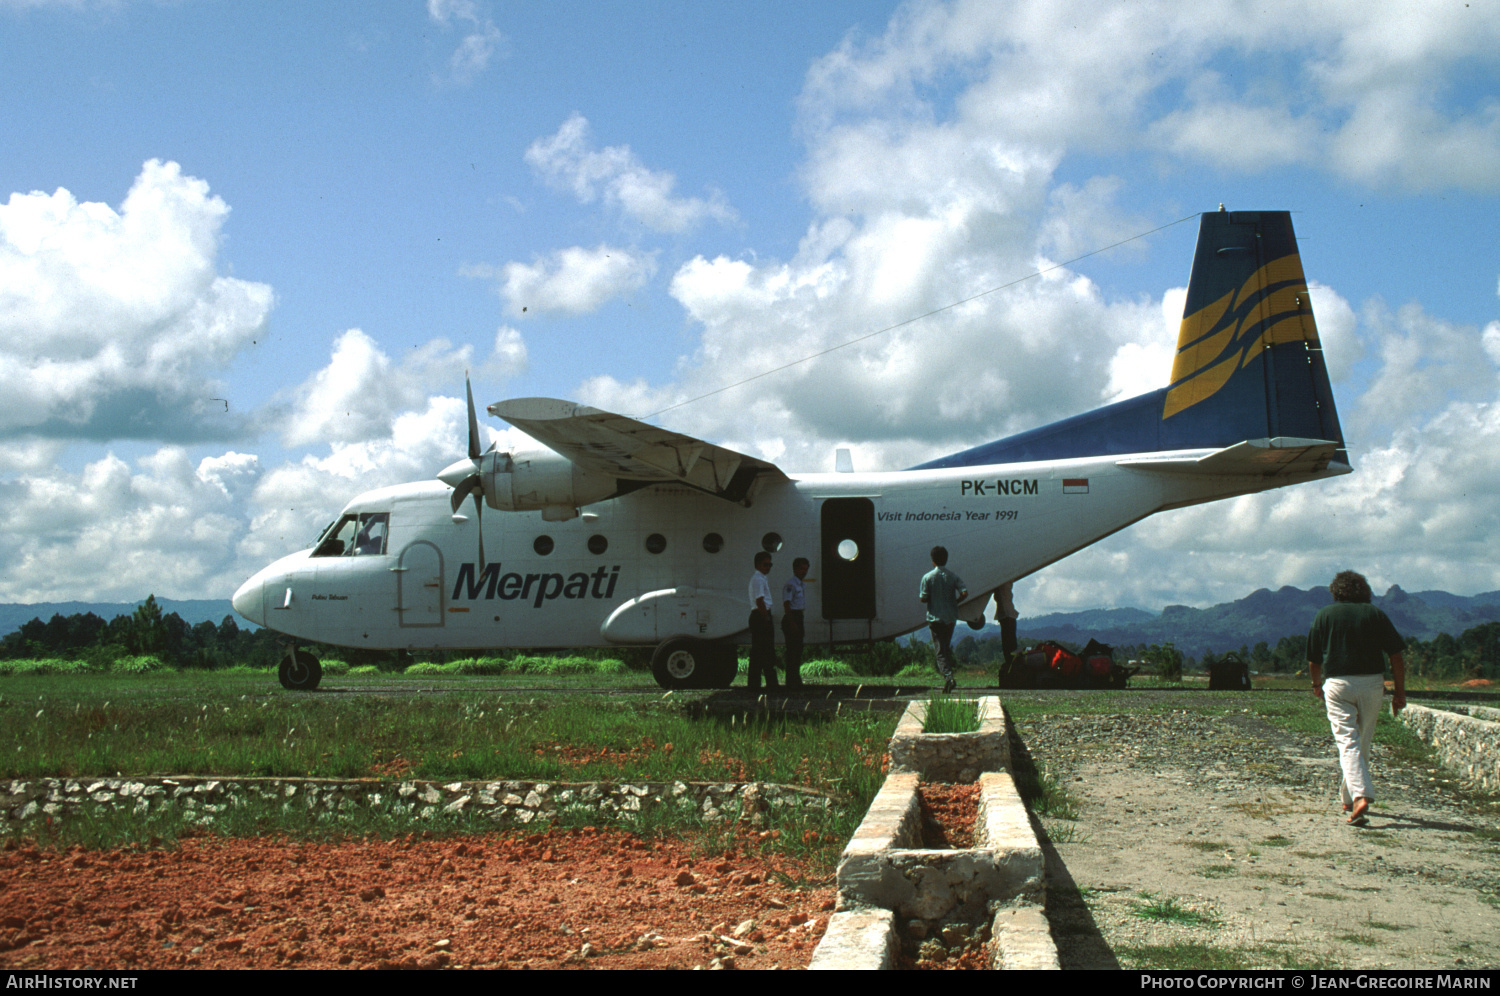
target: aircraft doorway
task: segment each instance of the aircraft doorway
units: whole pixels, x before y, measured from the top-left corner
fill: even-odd
[[[825,619],[872,619],[876,616],[875,511],[873,500],[866,498],[831,498],[824,501],[821,511],[821,570],[822,614]]]
[[[407,546],[402,552],[397,572],[398,582],[398,617],[400,627],[440,627],[444,625],[444,605],[445,599],[443,561],[442,554],[434,544],[426,541],[418,541]]]

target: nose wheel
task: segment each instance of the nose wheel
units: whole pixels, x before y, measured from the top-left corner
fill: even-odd
[[[281,662],[278,671],[278,677],[281,685],[288,690],[309,691],[316,689],[321,681],[322,671],[318,658],[306,652],[291,648]]]

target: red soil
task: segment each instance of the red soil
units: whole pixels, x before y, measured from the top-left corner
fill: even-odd
[[[362,967],[411,968],[706,968],[805,968],[833,909],[833,885],[797,889],[784,883],[805,873],[794,861],[749,856],[755,835],[727,856],[703,856],[683,841],[646,840],[614,830],[582,830],[461,838],[303,843],[258,839],[189,838],[174,850],[113,851],[51,850],[10,843],[0,854],[0,968],[19,969]]]
[[[918,787],[922,816],[923,848],[960,849],[973,847],[979,789],[978,784],[922,783]]]

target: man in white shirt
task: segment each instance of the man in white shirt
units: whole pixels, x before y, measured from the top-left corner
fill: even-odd
[[[794,690],[802,685],[799,671],[802,660],[805,634],[805,622],[806,594],[804,580],[811,565],[807,558],[797,557],[793,563],[793,576],[783,585],[783,603],[784,613],[781,624],[785,640],[784,663],[787,689]]]
[[[767,577],[772,566],[772,556],[767,552],[756,553],[748,591],[751,608],[749,623],[751,642],[749,661],[748,686],[752,692],[759,692],[763,673],[767,690],[779,689],[776,668],[770,587]]]

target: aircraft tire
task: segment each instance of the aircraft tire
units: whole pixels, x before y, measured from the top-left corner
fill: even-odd
[[[714,687],[714,646],[706,641],[687,637],[674,637],[664,641],[656,649],[653,655],[653,674],[660,687],[670,690]]]
[[[322,673],[320,660],[311,654],[291,652],[281,662],[278,672],[278,677],[281,685],[288,690],[309,691],[316,689],[321,681]]]

